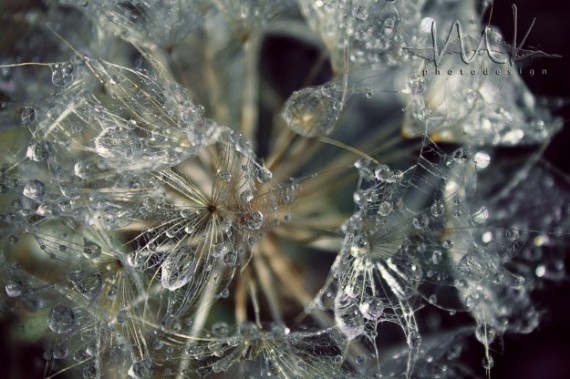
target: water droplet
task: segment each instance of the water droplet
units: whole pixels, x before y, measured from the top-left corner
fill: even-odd
[[[452,153],[452,157],[455,162],[460,163],[464,163],[467,161],[468,157],[468,153],[465,149],[461,148],[459,148]]]
[[[257,327],[254,323],[247,321],[242,323],[238,326],[238,331],[239,335],[246,339],[251,339],[255,338],[259,336],[259,331]]]
[[[431,259],[433,264],[436,265],[438,265],[442,263],[443,259],[443,254],[440,250],[437,250],[433,251]]]
[[[111,285],[107,293],[107,297],[111,300],[115,299],[118,293],[118,287],[115,285]]]
[[[495,339],[497,334],[496,330],[488,325],[484,324],[481,324],[476,327],[475,331],[475,335],[478,341],[486,345],[492,344]]]
[[[165,234],[167,238],[175,238],[179,230],[179,226],[177,225],[174,226],[167,229],[166,228]]]
[[[358,305],[353,297],[345,293],[341,293],[335,298],[334,307],[335,319],[339,328],[345,335],[350,340],[360,336],[364,331],[365,324],[364,317],[360,310]]]
[[[416,230],[422,230],[426,229],[429,224],[429,218],[425,215],[421,215],[417,217],[416,217],[412,220],[412,224]]]
[[[511,242],[514,242],[521,238],[521,232],[517,229],[507,229],[505,232],[506,239]]]
[[[223,256],[222,260],[225,266],[228,267],[235,267],[237,262],[238,255],[235,251],[231,250],[232,251],[227,251]]]
[[[267,183],[271,180],[273,175],[271,171],[267,168],[261,165],[258,169],[257,176],[257,180],[261,183]]]
[[[243,202],[249,203],[254,197],[252,191],[249,189],[247,189],[241,193],[240,196],[240,200]]]
[[[97,368],[94,362],[90,362],[83,368],[82,373],[83,379],[94,379],[98,378],[98,375]]]
[[[482,170],[486,168],[487,168],[490,163],[491,159],[488,153],[487,153],[483,151],[479,151],[474,155],[474,159],[476,166],[477,170]]]
[[[262,213],[258,211],[251,213],[247,219],[246,226],[251,230],[257,230],[261,228],[263,224],[264,220],[264,217]]]
[[[166,258],[161,265],[161,285],[165,288],[172,291],[180,288],[190,282],[196,268],[195,255],[194,251],[188,246],[181,246],[168,254]]]
[[[211,329],[212,334],[216,337],[225,337],[229,335],[230,331],[228,324],[224,322],[221,322],[214,324]]]
[[[482,361],[482,364],[485,369],[490,370],[494,365],[494,359],[489,355],[488,357],[484,357]]]
[[[48,141],[38,141],[30,143],[25,156],[34,161],[38,162],[42,162],[47,160],[50,156],[52,151],[51,146]]]
[[[152,378],[153,372],[153,367],[151,359],[144,359],[135,362],[131,365],[128,371],[128,376],[133,379],[148,379]]]
[[[74,174],[79,177],[83,179],[87,179],[88,178],[95,172],[95,167],[89,162],[83,161],[79,161],[75,163],[74,168]]]
[[[21,295],[23,290],[22,285],[22,284],[16,281],[15,281],[10,280],[5,286],[5,290],[8,297],[12,297],[13,298],[17,297]]]
[[[459,273],[465,278],[473,280],[479,280],[484,277],[488,270],[481,256],[474,252],[470,252],[465,255],[460,261],[457,268]]]
[[[92,259],[97,258],[101,255],[101,247],[97,244],[96,243],[85,238],[83,240],[83,248],[82,252],[84,257]]]
[[[439,217],[443,215],[445,210],[445,206],[442,201],[437,200],[431,205],[430,209],[431,213],[434,217]]]
[[[522,130],[518,129],[514,129],[510,131],[503,135],[502,142],[509,145],[515,145],[519,143],[523,138],[524,137],[524,133]]]
[[[80,270],[72,272],[69,276],[70,281],[72,282],[76,290],[81,293],[82,296],[89,300],[94,300],[100,293],[102,289],[103,281],[102,276],[98,273],[91,272],[87,271]]]
[[[485,207],[481,207],[480,209],[476,211],[473,215],[473,220],[478,224],[482,224],[487,220],[489,216],[489,212],[487,208]]]
[[[341,106],[337,99],[336,91],[330,96],[325,95],[320,87],[309,87],[295,92],[290,96],[285,105],[282,115],[289,128],[296,133],[306,137],[311,137],[324,136],[331,133],[336,125],[340,114]]]
[[[23,126],[28,126],[32,124],[36,117],[36,112],[34,108],[28,106],[23,109],[23,110],[21,114],[21,121]]]
[[[122,309],[117,313],[116,317],[117,323],[121,325],[125,323],[128,319],[128,312],[126,309]]]
[[[399,16],[396,10],[394,8],[393,11],[387,14],[380,22],[380,27],[384,38],[392,39],[394,37],[394,33],[397,27],[399,20]]]
[[[217,173],[220,180],[221,180],[226,183],[229,183],[231,180],[232,175],[231,174],[228,170],[221,170]]]
[[[53,349],[52,354],[54,359],[60,359],[58,360],[64,359],[68,356],[69,350],[66,345],[61,344],[57,344]]]
[[[408,337],[408,344],[411,349],[416,349],[420,346],[422,339],[422,337],[418,334],[416,332],[412,332]]]
[[[378,212],[379,215],[384,217],[389,215],[392,212],[393,208],[392,203],[387,201],[384,201],[379,205]]]
[[[52,66],[52,83],[57,87],[61,87],[69,85],[73,80],[73,66],[70,62],[66,62],[61,64],[56,64]]]
[[[372,297],[367,299],[367,300],[360,304],[359,309],[362,314],[366,319],[373,320],[377,320],[382,316],[384,309],[384,304],[380,298],[376,297]]]
[[[491,242],[493,239],[493,233],[489,231],[485,231],[487,232],[483,233],[481,238],[482,242],[487,244]]]
[[[432,24],[436,21],[431,17],[426,17],[421,20],[419,28],[420,30],[421,31],[425,33],[431,33],[432,28]]]
[[[352,11],[352,15],[357,19],[361,21],[365,21],[368,17],[368,11],[365,7],[361,6],[356,6]]]
[[[46,188],[44,183],[38,180],[32,180],[27,182],[23,190],[23,195],[33,200],[39,201],[43,198],[46,192]]]
[[[393,183],[397,179],[392,170],[386,165],[382,164],[377,166],[374,172],[375,176],[376,179],[381,182]]]
[[[413,96],[417,96],[423,93],[425,89],[425,87],[423,79],[415,79],[414,81],[413,79],[409,85],[409,87],[410,92]]]
[[[63,306],[57,306],[52,308],[49,314],[48,319],[48,325],[51,330],[55,333],[60,334],[65,334],[69,333],[74,329],[76,320],[75,315],[71,309],[67,307]]]
[[[357,234],[353,236],[350,247],[350,252],[352,256],[356,258],[361,257],[367,255],[370,251],[370,244],[366,236],[361,234]]]

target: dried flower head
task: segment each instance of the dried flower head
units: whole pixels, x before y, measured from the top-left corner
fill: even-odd
[[[0,66],[0,131],[4,146],[0,163],[0,280],[5,290],[2,322],[15,332],[8,343],[13,351],[38,344],[44,349],[30,368],[18,366],[8,373],[15,377],[151,378],[240,377],[322,378],[403,377],[457,378],[492,372],[494,348],[506,333],[529,333],[537,327],[541,313],[531,300],[531,292],[548,280],[564,279],[563,248],[568,231],[567,178],[540,161],[543,150],[562,124],[539,104],[516,72],[511,77],[430,75],[431,64],[414,45],[446,42],[432,32],[470,21],[461,33],[477,33],[488,2],[410,1],[220,1],[158,2],[144,0],[87,2],[58,0],[0,17],[11,28],[25,27],[26,33],[9,38]],[[479,69],[498,70],[501,64],[484,55],[437,57],[436,69],[446,71],[467,63]],[[461,360],[466,340],[472,337],[483,346],[483,366],[469,367]],[[504,153],[504,147],[526,147],[519,157]]]

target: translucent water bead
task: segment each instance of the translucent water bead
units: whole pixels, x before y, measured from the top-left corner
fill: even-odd
[[[334,129],[338,121],[342,107],[341,99],[342,95],[341,91],[336,88],[325,85],[326,86],[310,87],[294,92],[286,103],[282,115],[289,128],[296,133],[306,137],[312,137],[325,136],[331,133]]]

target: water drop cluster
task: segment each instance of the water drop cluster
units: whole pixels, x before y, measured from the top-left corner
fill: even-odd
[[[564,252],[570,229],[568,177],[545,162],[541,153],[562,124],[530,91],[519,76],[441,76],[433,74],[434,65],[416,49],[431,42],[432,25],[449,30],[458,19],[467,33],[478,33],[488,2],[377,0],[186,1],[182,2],[56,0],[39,7],[16,7],[12,16],[1,18],[10,30],[26,30],[7,39],[0,64],[0,234],[0,321],[12,340],[3,342],[15,351],[43,351],[5,375],[12,377],[132,378],[452,378],[490,375],[506,333],[529,333],[538,327],[543,310],[532,302],[532,292],[567,278]],[[468,340],[483,347],[473,368],[462,357]],[[458,54],[448,54],[437,69],[446,72],[461,63]],[[474,58],[473,66],[499,67],[482,55]],[[516,158],[504,151],[518,147]]]

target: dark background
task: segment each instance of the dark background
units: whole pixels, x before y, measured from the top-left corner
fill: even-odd
[[[570,110],[568,106],[570,99],[570,2],[546,0],[520,0],[515,2],[518,8],[518,39],[522,39],[533,19],[537,19],[534,27],[528,38],[525,46],[552,54],[563,55],[560,59],[534,59],[524,65],[525,69],[534,68],[536,72],[545,67],[548,71],[547,76],[536,75],[532,77],[523,74],[523,78],[534,94],[550,97],[562,97],[566,106],[554,112],[564,120],[564,127],[554,139],[544,157],[566,173],[570,174],[570,157],[568,146],[570,139]],[[564,283],[547,285],[543,290],[536,291],[533,296],[537,304],[546,310],[538,330],[529,335],[505,336],[503,351],[494,351],[495,366],[492,372],[492,378],[512,378],[527,379],[544,378],[553,379],[570,377],[570,287],[567,279]],[[506,41],[511,41],[513,32],[512,1],[498,0],[494,5],[492,23],[500,27]],[[570,261],[567,255],[565,262],[567,274]]]

